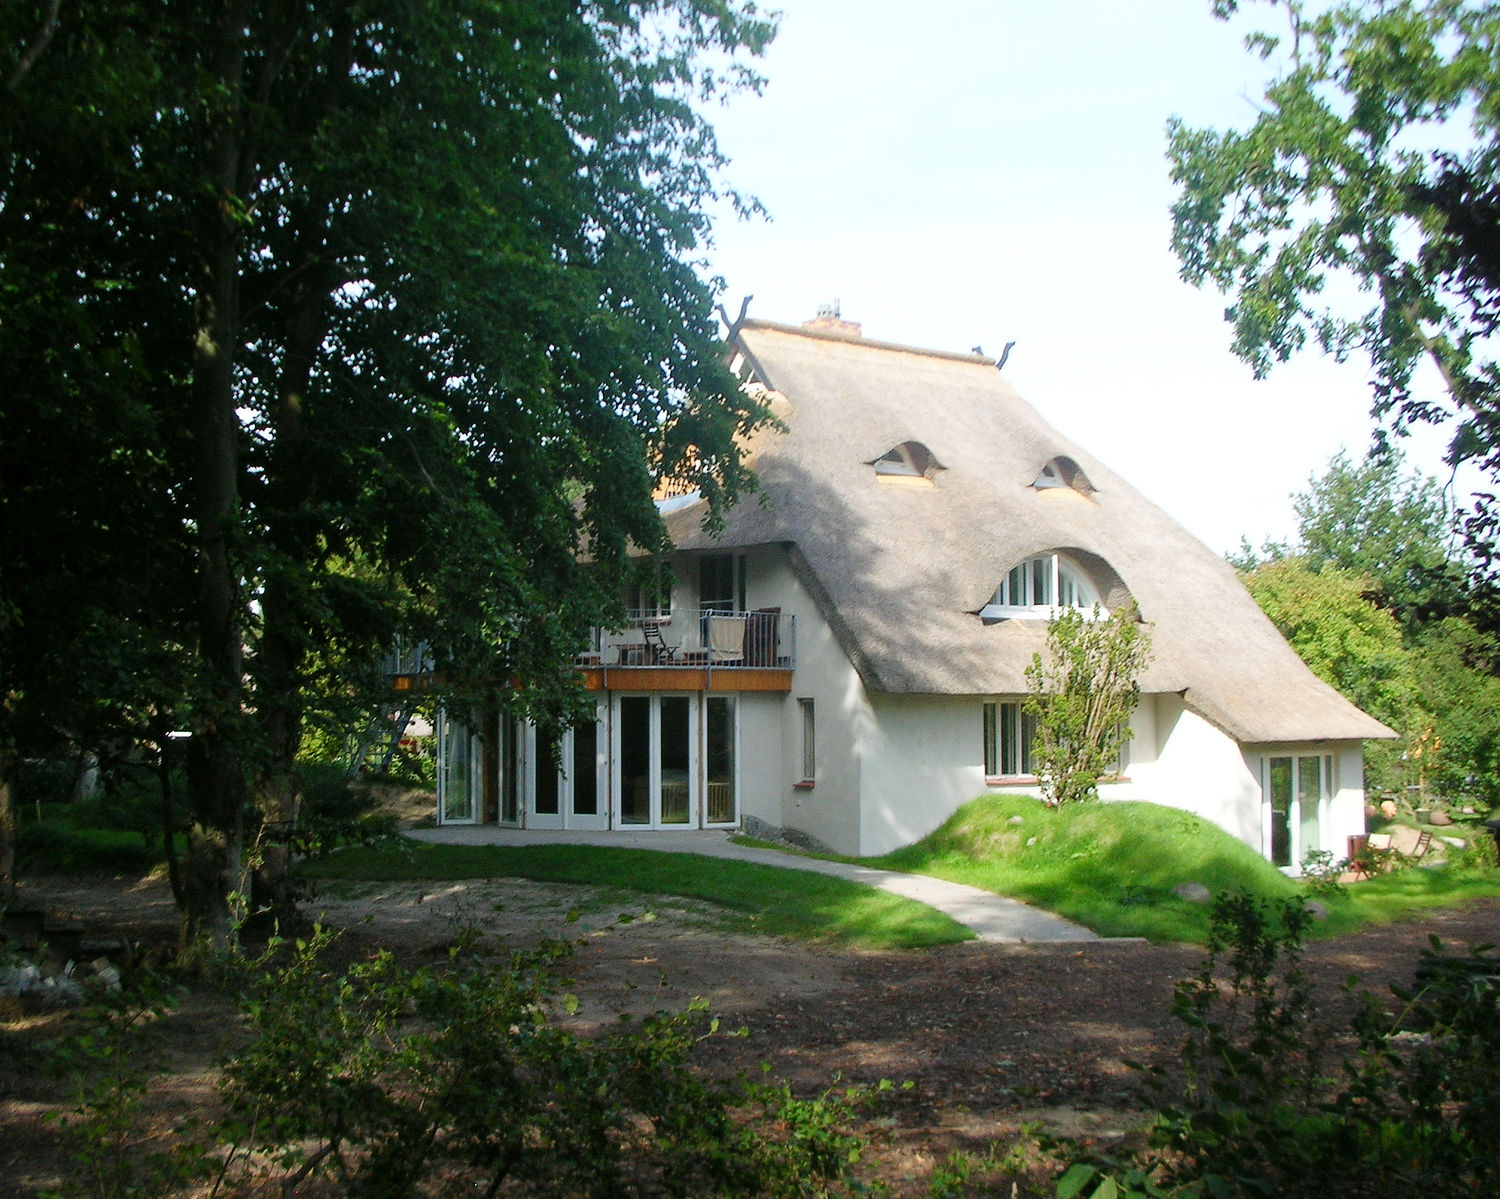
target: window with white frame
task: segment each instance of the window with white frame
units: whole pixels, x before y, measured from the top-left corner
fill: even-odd
[[[1082,569],[1063,554],[1049,553],[1031,557],[1014,566],[1007,574],[980,615],[985,621],[1013,618],[1049,618],[1061,609],[1074,608],[1089,611],[1101,603],[1099,593]]]
[[[1069,488],[1086,496],[1093,492],[1094,488],[1080,467],[1071,458],[1060,456],[1050,460],[1045,464],[1032,484],[1033,488],[1040,490],[1059,488]]]
[[[990,778],[1012,778],[1029,777],[1033,774],[1032,751],[1037,732],[1036,717],[1025,712],[1023,701],[992,701],[983,704],[983,748],[985,777]]]
[[[801,727],[802,784],[810,784],[815,780],[816,766],[815,719],[814,699],[810,698],[798,698]]]
[[[945,469],[926,446],[919,442],[908,441],[894,447],[871,463],[877,476],[931,479],[936,472]]]

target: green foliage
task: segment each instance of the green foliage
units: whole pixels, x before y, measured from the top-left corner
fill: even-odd
[[[22,810],[16,849],[18,871],[30,874],[105,871],[146,873],[160,865],[163,857],[161,838],[147,838],[141,831],[115,826],[100,827],[89,823],[89,806],[52,805],[43,809],[42,819],[36,819],[29,808]]]
[[[1299,553],[1315,571],[1334,567],[1369,582],[1380,606],[1391,610],[1409,633],[1459,608],[1464,571],[1454,550],[1453,514],[1440,482],[1418,471],[1403,472],[1403,455],[1393,449],[1355,464],[1343,450],[1332,456],[1324,473],[1309,480],[1308,490],[1292,497],[1299,522]]]
[[[1489,804],[1500,803],[1500,678],[1495,674],[1500,663],[1500,637],[1480,630],[1466,619],[1451,617],[1428,626],[1414,639],[1415,672],[1422,708],[1429,718],[1419,757],[1421,794],[1475,797]]]
[[[1369,743],[1366,748],[1367,789],[1376,792],[1478,798],[1492,802],[1500,798],[1500,653],[1495,636],[1466,616],[1448,614],[1461,603],[1457,581],[1464,571],[1446,545],[1445,510],[1436,481],[1417,474],[1399,476],[1399,459],[1352,466],[1342,454],[1296,500],[1300,521],[1299,540],[1295,546],[1266,546],[1262,556],[1248,550],[1239,557],[1246,587],[1313,672],[1401,735],[1399,743]]]
[[[1500,128],[1494,97],[1500,93],[1500,69],[1490,49],[1500,31],[1500,11],[1464,0],[1390,0],[1380,3],[1347,2],[1311,11],[1298,0],[1279,0],[1288,36],[1255,33],[1246,44],[1274,68],[1252,126],[1246,131],[1194,129],[1175,119],[1170,126],[1171,176],[1180,189],[1174,208],[1174,246],[1186,280],[1230,293],[1235,352],[1261,375],[1312,341],[1341,358],[1358,351],[1370,359],[1377,414],[1405,422],[1456,417],[1449,461],[1476,460],[1492,472],[1499,464],[1500,438],[1494,415],[1500,378],[1487,337],[1494,327],[1498,279],[1491,252]],[[1448,395],[1432,399],[1413,376],[1422,361],[1435,365]],[[1214,11],[1226,18],[1240,6],[1232,0],[1216,0]]]
[[[1370,598],[1370,581],[1329,565],[1317,570],[1306,558],[1294,557],[1262,565],[1244,578],[1245,585],[1265,613],[1312,670],[1364,710],[1395,727],[1403,727],[1416,698],[1413,661],[1406,651],[1400,626],[1390,612],[1379,607]]]
[[[401,631],[428,643],[449,677],[485,691],[520,678],[507,695],[529,715],[566,713],[577,701],[572,655],[614,605],[619,563],[664,536],[650,493],[656,477],[686,474],[716,506],[752,485],[736,441],[766,416],[727,369],[699,259],[724,166],[703,102],[759,82],[748,66],[775,30],[751,3],[685,0],[632,4],[430,3],[414,0],[230,7],[106,0],[52,14],[28,3],[0,8],[0,45],[6,47],[0,126],[0,548],[7,572],[0,622],[0,778],[35,744],[72,740],[89,749],[188,727],[192,809],[185,943],[227,948],[229,907],[255,802],[275,822],[290,817],[302,720],[372,706],[382,653]]]
[[[1044,798],[1052,806],[1096,798],[1098,781],[1113,770],[1120,752],[1131,736],[1129,718],[1139,699],[1138,675],[1150,657],[1150,634],[1133,602],[1105,616],[1096,605],[1091,615],[1074,608],[1066,609],[1049,622],[1046,661],[1039,653],[1025,672],[1030,691],[1024,709],[1036,718],[1037,733],[1031,756]]]
[[[150,1135],[140,1114],[154,1075],[150,1037],[155,1025],[174,1008],[177,997],[168,980],[144,972],[133,977],[128,988],[105,995],[93,1020],[80,1033],[55,1044],[50,1051],[50,1067],[72,1079],[71,1111],[60,1116],[72,1153],[73,1171],[60,1189],[49,1193],[56,1199],[164,1199],[211,1172],[206,1147],[190,1126],[181,1139],[168,1140]]]
[[[1500,965],[1483,946],[1457,956],[1445,954],[1435,938],[1417,971],[1419,986],[1411,992],[1392,988],[1405,1007],[1394,1023],[1372,996],[1363,992],[1351,1027],[1353,1050],[1331,1070],[1323,1058],[1351,1045],[1316,1024],[1310,984],[1300,967],[1300,945],[1310,917],[1297,902],[1271,906],[1244,893],[1216,900],[1208,955],[1196,976],[1177,984],[1172,1011],[1186,1031],[1180,1084],[1158,1069],[1151,1075],[1158,1111],[1149,1148],[1120,1161],[1085,1154],[1064,1173],[1058,1195],[1226,1196],[1272,1194],[1294,1199],[1318,1199],[1330,1193],[1372,1199],[1395,1195],[1466,1196],[1490,1192],[1500,1174],[1500,1078],[1493,1069],[1500,1038]]]
[[[213,1194],[319,1193],[396,1199],[436,1193],[618,1195],[832,1196],[852,1193],[848,1175],[863,1151],[852,1125],[890,1086],[835,1088],[802,1098],[781,1083],[706,1077],[693,1067],[695,1046],[721,1032],[701,1003],[585,1036],[562,1025],[573,1004],[560,973],[572,947],[554,942],[520,953],[488,953],[473,930],[461,934],[443,965],[407,968],[384,952],[336,971],[327,959],[334,938],[320,929],[296,944],[273,943],[252,970],[245,1009],[251,1040],[226,1063],[220,1085],[225,1107],[211,1118],[152,1130],[144,1106],[154,1079],[150,1034],[174,998],[163,980],[140,975],[51,1053],[56,1066],[77,1078],[74,1112],[65,1119],[76,1169],[57,1199],[163,1199],[211,1177]]]

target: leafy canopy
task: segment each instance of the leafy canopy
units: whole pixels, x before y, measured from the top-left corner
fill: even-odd
[[[632,548],[657,549],[664,534],[650,495],[656,477],[686,474],[716,503],[750,485],[736,440],[764,417],[725,366],[702,259],[723,160],[702,105],[757,80],[747,66],[775,30],[748,0],[598,0],[545,6],[524,0],[320,0],[205,6],[177,0],[103,0],[0,6],[0,551],[6,574],[0,612],[0,795],[19,752],[137,742],[142,715],[190,730],[192,935],[206,922],[223,941],[226,895],[241,888],[255,806],[275,820],[296,814],[291,768],[312,689],[324,708],[369,681],[369,666],[400,629],[429,643],[445,672],[537,714],[565,719],[577,697],[571,656],[618,604],[616,581]]]
[[[1463,0],[1390,0],[1341,3],[1313,12],[1299,0],[1270,0],[1286,20],[1286,34],[1252,33],[1246,44],[1273,69],[1256,120],[1245,130],[1198,129],[1176,119],[1169,123],[1171,175],[1178,188],[1172,240],[1186,280],[1198,287],[1209,283],[1229,295],[1234,351],[1261,376],[1311,342],[1342,359],[1355,354],[1369,361],[1376,415],[1400,430],[1417,421],[1452,421],[1449,463],[1473,462],[1493,476],[1500,471],[1500,371],[1492,339],[1500,312],[1500,178],[1500,55],[1500,7]],[[1477,546],[1492,546],[1496,531],[1487,496],[1479,498],[1467,532]],[[1236,0],[1214,0],[1214,13],[1225,20],[1240,8]]]

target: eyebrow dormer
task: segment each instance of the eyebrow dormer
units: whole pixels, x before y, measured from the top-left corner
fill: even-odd
[[[1085,496],[1091,495],[1095,489],[1090,481],[1075,461],[1069,457],[1057,456],[1047,462],[1031,485],[1034,489],[1041,490],[1055,488],[1069,488]]]
[[[871,463],[877,476],[895,478],[916,478],[931,481],[937,471],[946,469],[921,442],[907,441],[896,446]]]

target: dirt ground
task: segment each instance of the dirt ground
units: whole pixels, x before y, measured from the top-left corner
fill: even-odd
[[[544,936],[577,941],[569,972],[585,1025],[706,1000],[725,1028],[745,1027],[747,1037],[715,1037],[704,1045],[706,1068],[729,1071],[765,1064],[800,1091],[886,1079],[914,1085],[897,1093],[881,1123],[878,1170],[895,1193],[916,1193],[936,1161],[955,1149],[981,1151],[1033,1121],[1062,1134],[1107,1138],[1139,1123],[1139,1076],[1126,1061],[1171,1062],[1182,1037],[1167,1011],[1174,981],[1191,974],[1203,957],[1199,948],[1114,942],[1028,947],[973,943],[917,952],[861,952],[738,934],[708,905],[654,900],[651,918],[602,900],[591,889],[494,880],[443,884],[320,884],[306,911],[345,931],[347,953],[385,946],[403,956],[437,958],[461,927],[474,924],[522,946]],[[1407,982],[1432,933],[1455,947],[1495,940],[1500,928],[1500,901],[1311,945],[1305,957],[1325,1017],[1335,1025],[1348,1002],[1339,988],[1352,972],[1374,993]],[[85,921],[91,937],[123,936],[138,946],[172,943],[176,916],[164,882],[51,876],[22,883],[22,901]],[[57,1083],[0,1058],[0,1194],[33,1195],[61,1169],[55,1131],[41,1119],[60,1097]],[[172,1078],[158,1099],[164,1121],[177,1119],[212,1098],[213,1061],[233,1036],[238,1017],[227,998],[195,994],[174,1017]],[[6,1033],[45,1032],[48,1016],[0,1015],[0,1050]]]

